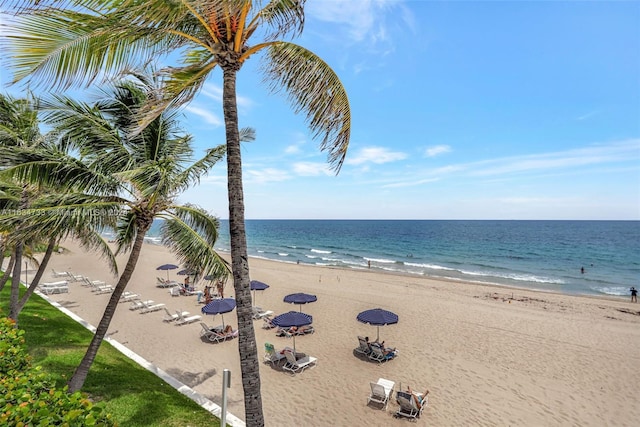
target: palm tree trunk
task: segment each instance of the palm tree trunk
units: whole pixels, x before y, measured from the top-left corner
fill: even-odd
[[[224,68],[223,75],[223,105],[226,133],[228,182],[229,218],[232,270],[233,274],[239,335],[239,350],[245,409],[245,422],[248,427],[264,427],[264,419],[261,396],[261,386],[256,341],[252,315],[252,306],[245,226],[241,154],[238,124],[236,92],[236,69]]]
[[[85,355],[68,383],[69,388],[67,392],[72,393],[82,388],[102,342],[107,332],[112,319],[118,306],[119,300],[127,285],[133,273],[139,257],[144,239],[145,234],[148,229],[138,229],[134,243],[126,265],[112,294],[90,344]]]
[[[56,243],[56,239],[52,237],[49,241],[47,248],[35,276],[32,280],[31,284],[29,284],[27,290],[23,296],[19,301],[17,307],[17,314],[19,314],[26,303],[30,297],[33,293],[44,273],[51,257]]]
[[[12,252],[9,261],[7,268],[0,278],[0,292],[3,289],[9,276],[10,276],[12,270],[15,262],[15,252]]]
[[[21,242],[16,244],[15,249],[15,263],[13,268],[10,297],[9,312],[9,317],[15,321],[15,326],[18,327],[18,314],[17,309],[19,297],[21,268],[24,244]]]

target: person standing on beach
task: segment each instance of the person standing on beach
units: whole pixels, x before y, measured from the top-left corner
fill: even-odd
[[[637,291],[634,286],[630,288],[631,296],[631,302],[636,302],[637,304]]]

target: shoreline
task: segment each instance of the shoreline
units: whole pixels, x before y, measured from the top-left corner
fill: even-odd
[[[440,426],[467,425],[633,425],[640,415],[634,400],[640,392],[640,374],[630,368],[640,361],[640,307],[619,297],[572,295],[376,271],[287,263],[250,257],[251,278],[271,285],[269,289],[255,293],[255,304],[276,313],[300,309],[282,302],[283,295],[295,292],[315,293],[319,301],[301,308],[313,316],[316,333],[296,338],[296,349],[319,359],[318,366],[291,377],[276,366],[260,363],[263,405],[267,425],[352,425],[356,423],[404,425],[406,421],[392,417],[398,407],[393,398],[385,412],[365,405],[370,392],[369,383],[381,378],[393,380],[397,388],[431,389],[430,402],[418,423]],[[107,334],[215,403],[220,403],[222,368],[233,371],[228,411],[244,419],[237,340],[216,344],[200,341],[198,323],[178,327],[162,322],[162,313],[138,314],[124,303],[119,306]],[[155,287],[156,276],[166,276],[154,268],[175,259],[163,245],[146,244],[127,290],[165,304],[172,312],[179,309],[201,314],[194,297],[171,297],[167,290]],[[356,313],[377,306],[399,314],[399,324],[379,328],[381,338],[401,351],[397,358],[380,365],[358,358],[354,350],[358,345],[357,335],[375,336],[377,328],[355,321]],[[67,270],[113,284],[115,280],[98,256],[86,253],[72,241],[62,243],[71,252],[54,255],[42,281],[51,281],[51,269]],[[97,295],[73,282],[69,294],[55,294],[49,297],[93,324],[98,323],[109,295]],[[264,355],[264,342],[272,343],[278,349],[293,344],[290,339],[275,337],[275,333],[261,328],[262,321],[254,321],[259,361]],[[209,326],[220,323],[220,317],[201,317]],[[233,312],[224,315],[225,322],[238,326]],[[225,290],[225,296],[234,294],[231,286]],[[168,272],[172,280],[180,277]],[[120,267],[125,257],[118,256]]]

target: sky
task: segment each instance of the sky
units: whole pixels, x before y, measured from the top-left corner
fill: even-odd
[[[326,153],[321,152],[301,116],[295,114],[284,93],[271,93],[260,72],[260,57],[254,57],[239,71],[237,84],[240,126],[255,128],[257,139],[242,145],[245,210],[246,219],[423,219],[640,220],[640,1],[448,1],[388,0],[307,0],[305,31],[293,41],[313,51],[334,69],[348,92],[352,117],[351,137],[347,156],[339,175],[329,168]],[[222,76],[214,71],[201,93],[184,110],[183,127],[194,136],[198,152],[225,142],[221,102]],[[216,165],[201,183],[180,196],[180,201],[197,204],[223,219],[228,218],[225,162]],[[5,86],[11,79],[10,63],[4,58],[0,72],[1,91],[17,94],[18,88]]]

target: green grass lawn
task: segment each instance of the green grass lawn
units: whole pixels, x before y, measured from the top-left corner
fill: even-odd
[[[92,400],[104,402],[106,409],[121,426],[131,427],[140,426],[197,426],[220,427],[220,420],[180,393],[152,373],[136,364],[104,341],[85,383],[83,390]],[[28,351],[33,357],[33,366],[42,366],[44,371],[52,375],[60,387],[64,386],[84,355],[92,336],[92,333],[47,303],[44,299],[34,294],[19,316],[19,328],[25,330],[25,338]],[[9,287],[8,283],[0,294],[0,315],[6,316],[8,312]]]

